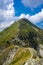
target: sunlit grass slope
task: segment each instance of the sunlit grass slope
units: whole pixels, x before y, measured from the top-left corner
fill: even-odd
[[[36,37],[34,35],[36,35],[39,42],[43,44],[43,30],[40,29],[41,29],[36,26],[26,19],[21,19],[10,26],[11,26],[4,30],[4,31],[0,32],[0,46],[3,46],[7,44],[6,42],[13,39],[12,38],[14,38],[18,36],[19,37],[22,36],[23,37],[23,41],[25,37],[27,39],[27,37],[29,36],[29,34],[33,35],[35,38],[36,39]],[[37,41],[37,40],[36,40]],[[38,43],[38,42],[37,42]]]
[[[24,63],[25,61],[31,57],[31,54],[28,48],[19,48],[19,49],[15,56],[14,55],[13,61],[9,64],[12,65],[20,65]]]

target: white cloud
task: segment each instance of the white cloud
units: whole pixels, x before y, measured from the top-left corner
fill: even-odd
[[[0,22],[0,30],[1,32],[4,28],[8,27],[13,23],[15,23],[13,22],[19,19],[24,18],[25,18],[29,20],[33,23],[41,23],[39,22],[43,21],[43,10],[42,8],[41,12],[40,12],[36,14],[31,16],[28,14],[21,14],[21,15],[17,17],[18,16],[13,17],[12,15],[9,19],[7,17],[5,22],[4,18],[3,19],[4,22]],[[42,23],[41,26],[43,25]],[[1,18],[0,17],[0,19],[1,19]]]
[[[1,6],[0,9],[0,14],[1,12],[0,17],[2,16],[6,18],[7,17],[8,18],[14,16],[15,12],[14,7],[13,8],[14,3],[13,0],[0,0],[0,1],[3,5],[2,7],[1,4],[0,5]]]
[[[29,19],[30,17],[30,15],[29,14],[25,15],[26,14],[22,14],[18,17],[20,18],[18,19],[25,18]]]
[[[39,5],[43,4],[43,0],[21,0],[22,3],[26,6],[32,9],[38,7],[36,6],[41,6]]]
[[[0,26],[1,28],[9,26],[11,24],[9,21],[10,24],[8,25],[8,23],[6,22],[3,23],[2,22]],[[6,25],[6,24],[7,24],[7,25]]]
[[[15,17],[12,17],[11,19],[7,19],[7,21],[4,21],[4,22],[0,22],[0,31],[4,30],[5,28],[9,27],[10,25],[14,23],[14,21],[17,21],[19,18],[15,16]],[[13,19],[13,20],[12,20]]]
[[[11,10],[13,8],[14,2],[10,3],[10,4],[6,6],[8,10]]]
[[[30,19],[33,23],[37,23],[38,22],[43,21],[43,10],[42,8],[41,12],[38,13],[30,17]]]
[[[0,0],[0,31],[3,27],[4,28],[8,26],[13,22],[11,21],[14,21],[15,10],[13,4],[14,6],[14,1],[12,0]]]
[[[42,8],[41,12],[40,12],[36,14],[31,16],[28,14],[27,15],[23,14],[20,15],[19,19],[23,18],[27,18],[29,20],[33,23],[37,23],[38,22],[43,21],[43,10]]]
[[[0,24],[0,31],[1,31],[6,28],[10,26],[10,25],[14,23],[14,21],[10,21],[12,22],[5,22]]]

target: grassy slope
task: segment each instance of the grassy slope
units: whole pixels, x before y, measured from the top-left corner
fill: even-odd
[[[17,52],[13,59],[13,61],[9,64],[12,65],[20,65],[20,63],[22,63],[26,61],[27,59],[31,57],[31,52],[30,54],[29,48],[25,48],[12,45],[12,46],[7,47],[4,51],[4,52],[0,54],[0,64],[4,64],[2,63],[6,62],[6,59],[10,56],[8,56],[10,51],[11,53],[14,48],[19,50],[15,52]]]
[[[41,40],[42,45],[43,43],[42,38],[43,36],[42,37],[43,31],[31,23],[27,21],[29,20],[24,19],[26,20],[22,19],[20,20],[17,22],[16,22],[8,28],[1,32],[0,33],[0,48],[2,45],[2,47],[6,45],[7,43],[6,42],[10,40],[13,40],[11,39],[17,37],[18,34],[22,35],[24,37],[26,37],[26,40],[28,35],[26,35],[30,32],[33,32],[38,35],[39,41],[40,42]],[[19,47],[19,50],[14,57],[12,63],[11,61],[10,65],[20,65],[20,63],[24,63],[27,59],[31,57],[31,55],[29,49],[24,48],[20,47],[22,48]],[[4,62],[3,61],[3,60],[9,52],[14,46],[12,45],[8,46],[10,47],[5,48],[5,50],[0,56],[0,61]],[[20,33],[21,33],[22,34],[20,34]],[[18,37],[19,37],[19,36],[18,35]],[[23,38],[23,40],[24,40],[24,39]],[[25,42],[26,42],[26,41],[25,40]],[[19,45],[19,44],[18,43],[18,45]],[[27,44],[27,46],[28,46],[28,45]],[[6,50],[7,50],[7,51],[6,52]],[[40,38],[41,38],[41,39],[40,39]]]
[[[18,29],[19,23],[17,22],[16,24],[16,21],[13,25],[1,32],[0,33],[0,46],[5,44],[7,40],[11,39],[11,38],[16,36],[18,31],[20,31]]]
[[[28,59],[31,57],[31,53],[30,53],[29,49],[25,48],[19,48],[19,50],[15,56],[14,55],[13,61],[9,64],[12,65],[19,65],[23,63]]]
[[[35,33],[40,37],[41,36],[42,38],[43,31],[41,29],[34,25],[32,23],[25,19],[21,19],[17,22],[16,22],[8,28],[1,32],[0,33],[0,47],[2,44],[2,46],[6,44],[6,42],[13,38],[14,36],[14,38],[17,37],[18,33],[20,33],[24,36],[29,32],[34,32]],[[43,45],[43,42],[41,42],[42,43]],[[40,39],[40,41],[41,41],[41,40]]]
[[[43,43],[43,30],[42,30],[33,24],[29,21],[24,19],[20,19],[22,20],[19,20],[20,24],[19,28],[19,32],[21,36],[28,36],[26,35],[30,33],[29,32],[33,33],[33,35],[36,34],[38,39],[39,39],[39,41],[42,45]]]

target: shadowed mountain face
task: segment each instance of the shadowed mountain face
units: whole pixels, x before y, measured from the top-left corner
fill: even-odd
[[[34,48],[36,50],[38,49],[38,44],[43,44],[43,36],[42,35],[43,33],[41,29],[34,25],[31,22],[26,19],[20,19],[20,20],[18,20],[18,22],[16,22],[8,28],[1,32],[0,32],[0,49],[1,47],[6,47],[9,46],[9,45],[14,44],[14,45],[17,45],[22,47],[31,47]],[[19,40],[17,40],[18,38]],[[20,42],[21,40],[22,42]],[[23,43],[22,42],[23,42]]]

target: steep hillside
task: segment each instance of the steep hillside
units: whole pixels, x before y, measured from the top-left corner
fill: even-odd
[[[40,56],[38,56],[37,52],[32,48],[27,47],[29,48],[24,47],[26,48],[22,47],[20,47],[12,45],[12,46],[7,47],[0,55],[0,65],[27,65],[25,64],[29,65],[33,65],[31,64],[36,65],[34,64],[39,65],[43,65],[43,58]]]
[[[21,41],[25,42],[25,45],[24,46],[29,46],[29,42],[31,47],[31,43],[35,43],[37,45],[37,44],[43,44],[43,33],[41,29],[34,25],[29,21],[27,19],[20,19],[18,22],[15,22],[14,24],[10,26],[10,27],[1,32],[0,32],[0,47],[2,47],[2,46],[4,47],[4,46],[7,46],[10,45],[11,43],[14,43],[15,38],[17,38],[20,39]],[[22,43],[21,44],[18,43],[17,45],[19,45],[22,46]],[[32,44],[33,46],[34,44]],[[18,41],[17,41],[18,42]],[[16,43],[15,43],[16,44]]]
[[[43,60],[43,58],[42,57],[43,56],[43,53],[41,57],[39,50],[42,50],[43,51],[43,30],[39,28],[30,22],[30,21],[27,20],[27,19],[21,19],[19,20],[13,24],[11,26],[1,32],[0,32],[0,65],[26,65],[27,64],[27,65],[32,65],[32,62],[33,62],[33,65],[35,63],[37,65],[38,64],[38,65],[43,65],[43,61],[42,60]],[[32,62],[31,62],[32,61]],[[39,64],[38,63],[39,63]]]

